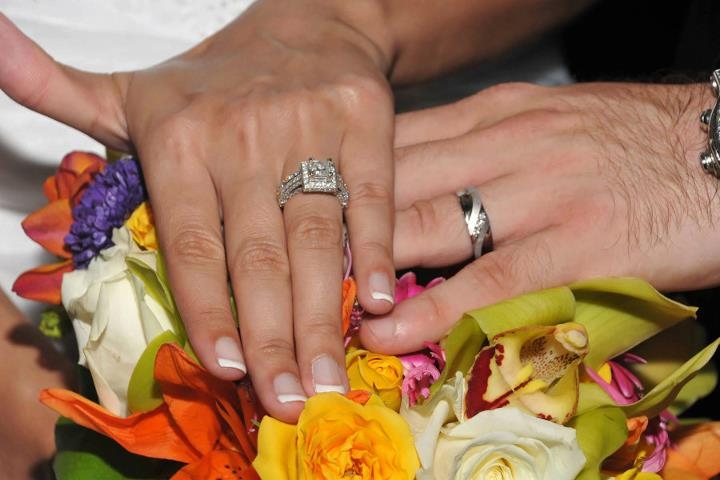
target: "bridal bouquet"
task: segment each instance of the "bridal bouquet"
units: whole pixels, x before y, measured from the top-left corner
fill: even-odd
[[[352,390],[346,395],[324,393],[309,397],[296,425],[283,423],[265,414],[248,381],[235,383],[214,378],[197,362],[169,288],[138,163],[130,156],[110,162],[90,153],[73,152],[64,158],[55,175],[43,185],[49,203],[22,223],[29,236],[61,259],[55,264],[42,266],[20,275],[13,289],[24,297],[61,305],[71,321],[77,341],[81,368],[91,380],[81,392],[45,390],[39,400],[61,414],[54,467],[58,480],[145,478],[200,479],[549,479],[708,479],[720,472],[719,425],[709,421],[687,422],[677,415],[715,387],[716,375],[710,364],[720,339],[706,344],[693,309],[665,297],[639,278],[599,278],[532,293],[466,313],[439,343],[427,343],[422,351],[393,357],[364,349],[354,335],[364,318],[355,301],[355,283],[349,274],[343,284],[343,310],[337,316],[346,334],[346,366]],[[397,279],[396,302],[414,296],[443,279],[420,286],[411,272]],[[52,332],[63,322],[58,313],[45,315],[41,327]]]

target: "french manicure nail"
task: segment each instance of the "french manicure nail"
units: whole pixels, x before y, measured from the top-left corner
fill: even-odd
[[[329,355],[321,355],[312,362],[313,385],[315,393],[334,392],[343,394],[347,392],[343,384],[339,366]]]
[[[273,382],[277,399],[279,403],[302,402],[307,401],[307,397],[297,377],[293,373],[285,372],[276,376]]]
[[[243,355],[238,346],[235,340],[229,337],[221,337],[216,341],[215,350],[218,365],[224,368],[230,368],[242,371],[243,373],[247,373],[247,368],[245,364]]]
[[[391,288],[389,279],[386,274],[378,272],[374,272],[370,274],[368,282],[371,292],[371,297],[376,300],[382,300],[394,305],[394,298],[391,293]]]

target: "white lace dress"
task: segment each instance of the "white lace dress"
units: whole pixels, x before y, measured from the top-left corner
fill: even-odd
[[[253,0],[0,0],[0,10],[56,59],[71,66],[97,72],[132,69],[149,66],[180,53],[223,26],[242,12]],[[65,153],[77,149],[103,152],[103,148],[91,139],[71,129],[16,105],[0,91],[0,286],[25,312],[34,314],[34,307],[9,291],[18,273],[48,261],[41,249],[24,235],[20,223],[26,214],[43,204],[41,185]]]

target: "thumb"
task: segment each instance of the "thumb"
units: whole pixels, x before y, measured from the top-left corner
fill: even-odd
[[[56,62],[34,42],[20,31],[4,14],[0,13],[0,45],[4,46],[0,61],[0,89],[19,104],[82,131],[105,145],[126,151],[129,145],[123,107],[124,87],[127,83],[127,75],[92,74],[73,69]]]
[[[407,353],[421,349],[426,341],[437,341],[443,337],[465,312],[525,293],[561,284],[568,279],[559,277],[556,273],[565,272],[570,276],[569,269],[561,269],[553,260],[552,255],[541,234],[529,237],[484,255],[468,265],[450,279],[424,292],[397,305],[390,314],[364,321],[360,332],[362,344],[371,351],[389,354]]]

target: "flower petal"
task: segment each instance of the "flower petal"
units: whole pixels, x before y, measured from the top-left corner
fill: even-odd
[[[68,234],[73,223],[71,206],[69,201],[65,199],[60,199],[47,204],[43,207],[27,216],[22,222],[22,226],[26,234],[33,240],[51,253],[62,258],[71,258],[70,252],[66,249],[65,238]]]
[[[226,450],[216,450],[211,452],[200,460],[184,467],[171,477],[171,480],[197,480],[201,479],[234,480],[261,480],[253,467],[247,462],[242,455],[237,452]]]
[[[102,171],[107,163],[104,159],[99,156],[89,152],[83,152],[78,151],[70,153],[63,158],[54,176],[47,179],[43,185],[44,192],[49,201],[53,201],[62,198],[67,199],[71,199],[76,196],[79,191],[83,189],[91,179],[94,174]]]
[[[628,350],[661,331],[689,318],[695,318],[696,308],[683,305],[664,296],[643,280],[636,278],[617,277],[593,279],[574,283],[570,287],[576,299],[576,313],[574,321],[582,324],[586,327],[592,348],[584,361],[595,370],[606,361]]]
[[[681,426],[671,432],[673,447],[667,450],[667,462],[661,476],[667,480],[680,479],[686,480],[697,478],[705,479],[714,477],[720,473],[720,428],[720,422],[712,422],[685,426]]]
[[[41,266],[25,272],[18,277],[12,286],[12,290],[20,296],[27,299],[54,304],[61,304],[61,293],[62,278],[64,274],[73,270],[73,263],[69,260],[57,263]]]
[[[349,277],[343,281],[342,299],[343,297],[342,310],[342,330],[344,334],[347,333],[350,326],[350,319],[353,307],[355,303],[357,288],[356,283],[352,277]]]
[[[101,406],[71,391],[58,389],[49,389],[41,392],[40,401],[60,414],[80,425],[112,438],[130,452],[149,457],[168,459],[188,463],[198,460],[203,456],[184,437],[169,414],[166,405],[152,411],[121,418],[112,414]]]

